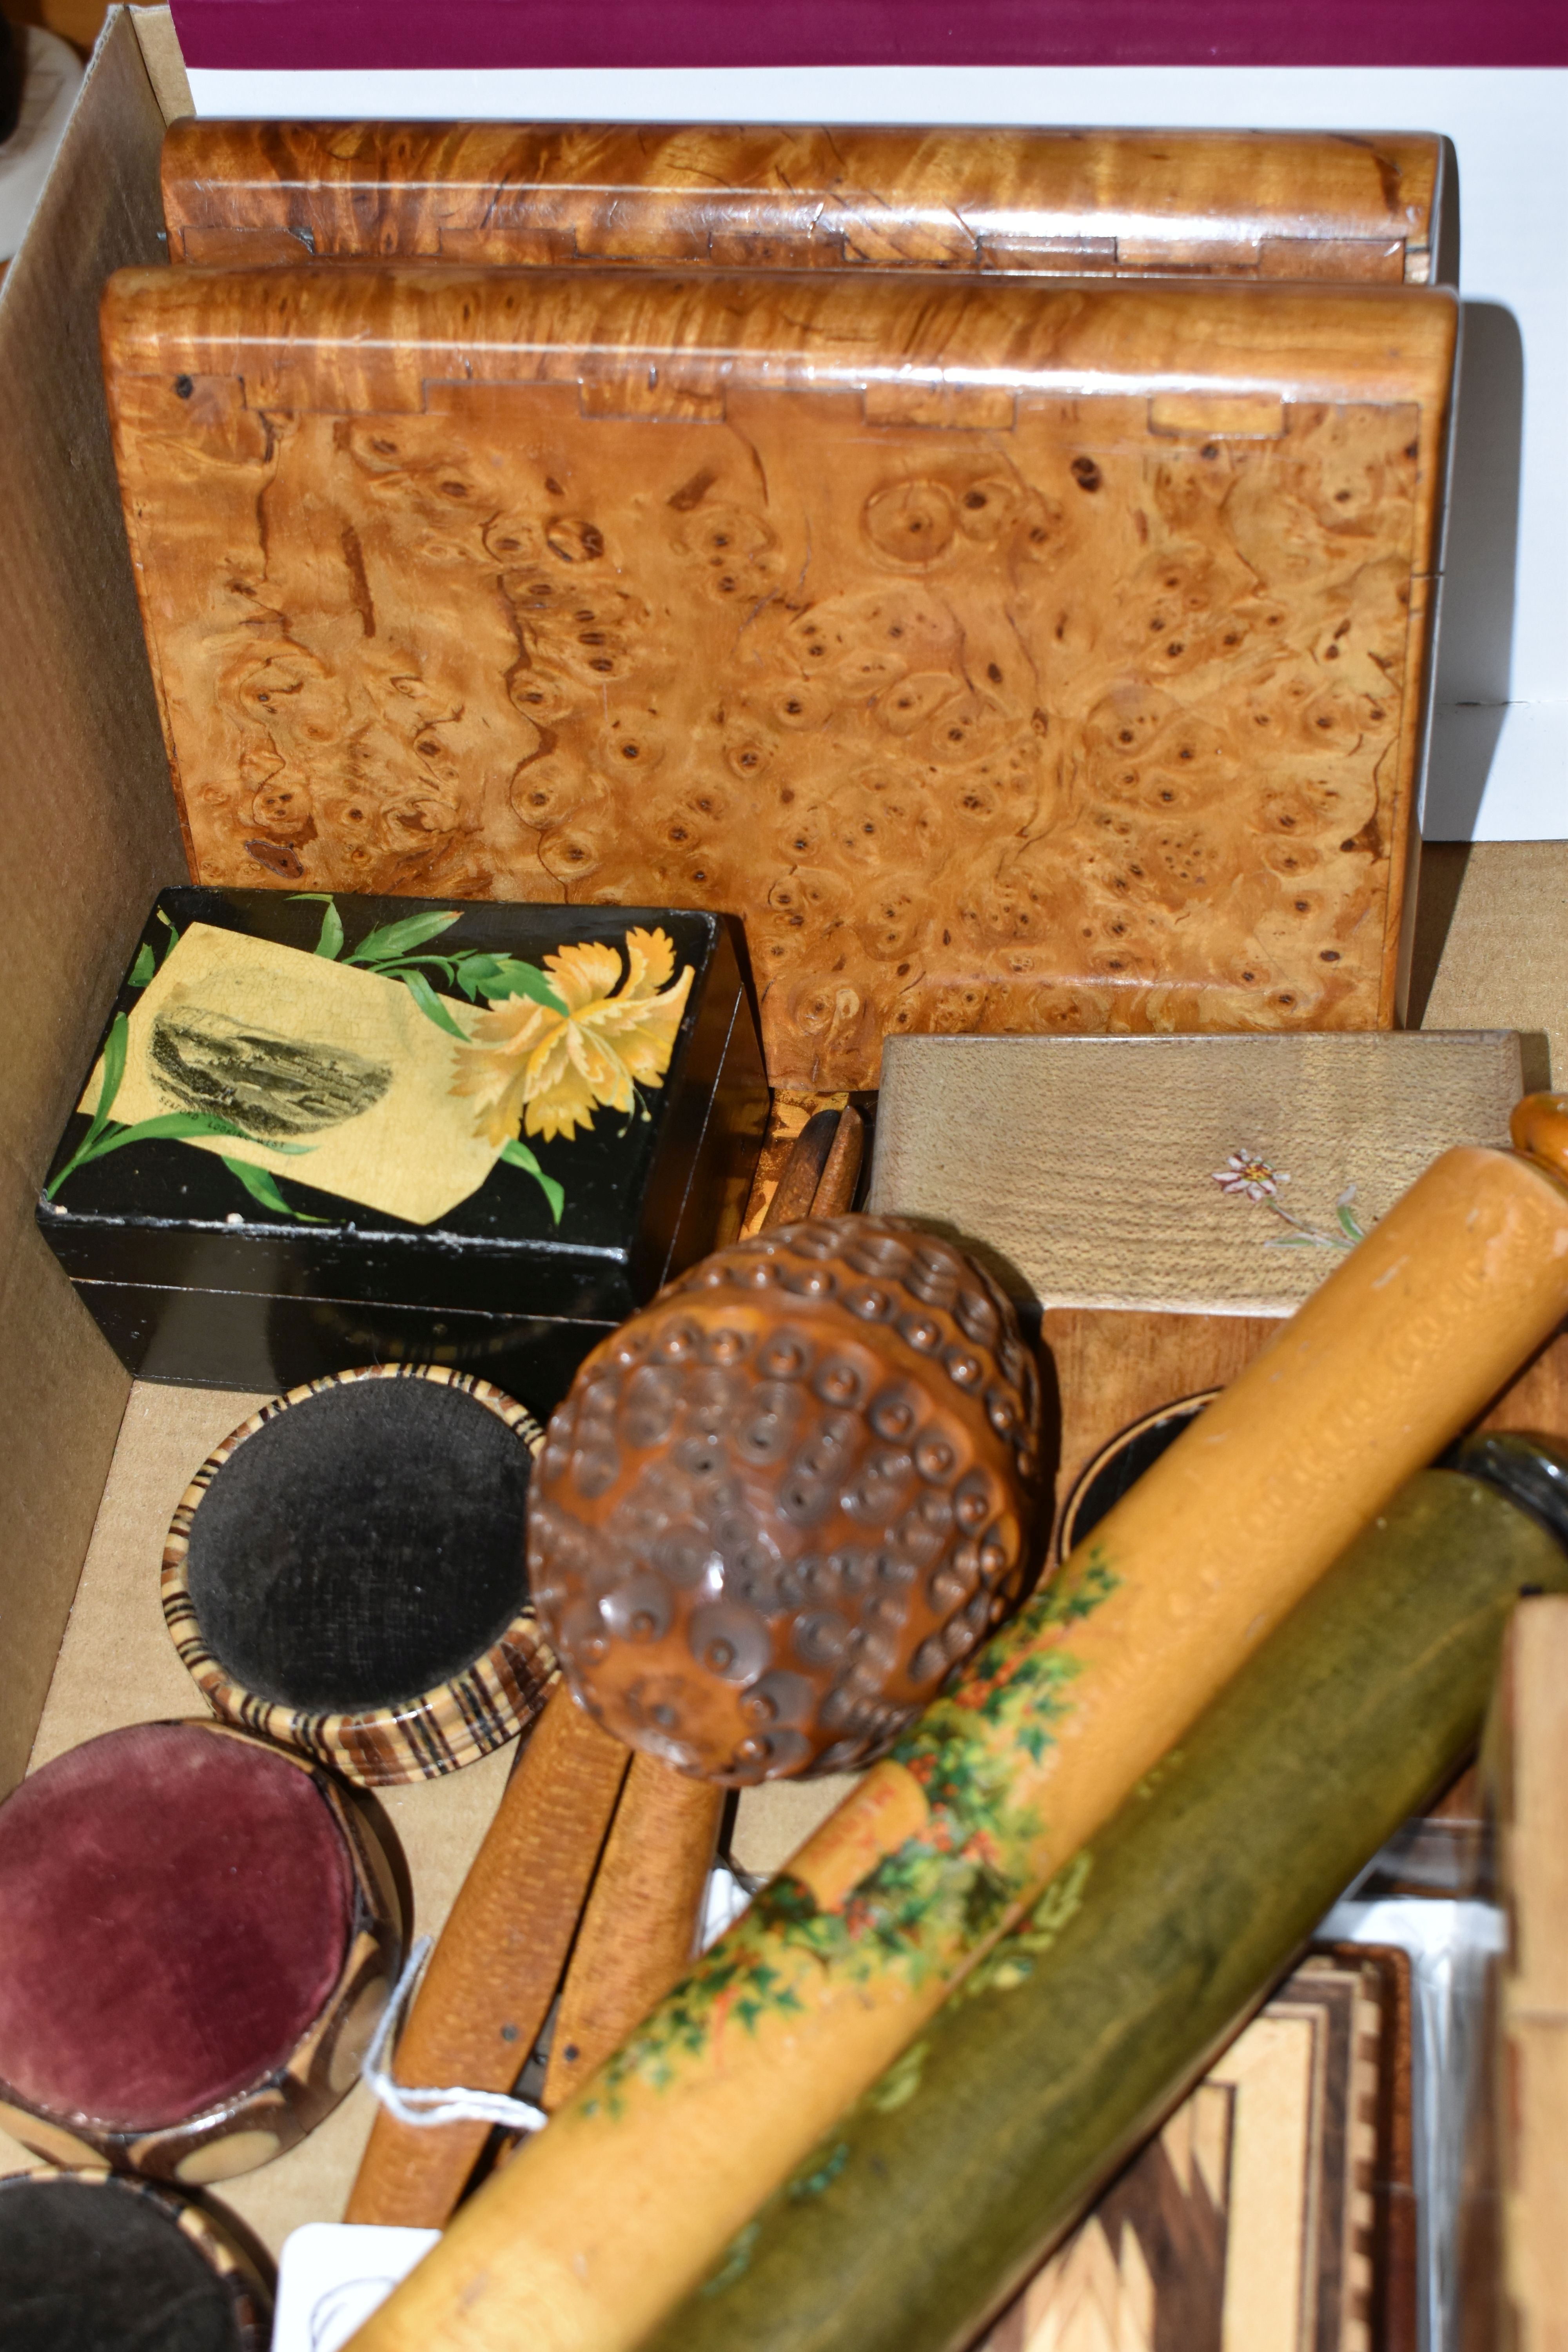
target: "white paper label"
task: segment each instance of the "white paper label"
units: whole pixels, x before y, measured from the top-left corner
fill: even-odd
[[[436,2242],[441,2233],[435,2230],[331,2223],[308,2223],[293,2231],[282,2248],[272,2352],[338,2352]]]

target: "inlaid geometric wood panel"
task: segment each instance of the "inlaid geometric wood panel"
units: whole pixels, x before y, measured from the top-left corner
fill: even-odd
[[[105,298],[105,347],[126,513],[195,874],[210,884],[724,908],[743,914],[775,1085],[875,1084],[882,1035],[901,1031],[1111,1031],[1379,1026],[1394,1021],[1453,308],[1443,294],[828,277],[729,278],[404,268],[123,273]]]
[[[1377,2132],[1382,2081],[1401,2055],[1382,2018],[1378,1967],[1345,1958],[1310,1958],[1282,1986],[974,2348],[974,2352],[1386,2352],[1372,2327],[1387,2305],[1373,2266],[1375,2186],[1388,2159]]]
[[[1429,283],[1442,174],[1442,142],[1429,134],[1033,128],[384,121],[302,123],[205,120],[173,123],[163,145],[162,184],[171,259],[230,266],[327,257],[560,265],[596,261],[644,267],[934,268],[1064,275],[1167,273]]]

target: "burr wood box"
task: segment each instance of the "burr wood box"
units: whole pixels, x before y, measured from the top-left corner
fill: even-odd
[[[1446,291],[1399,288],[1060,281],[879,271],[688,275],[398,266],[121,273],[106,291],[102,337],[125,513],[193,871],[205,883],[593,902],[657,898],[743,913],[772,1082],[827,1088],[875,1084],[885,1034],[1392,1026],[1398,999],[1456,308]]]
[[[171,260],[233,266],[346,257],[518,264],[979,270],[1026,275],[1206,275],[1429,283],[1435,278],[1445,173],[1443,142],[1432,135],[1198,131],[432,122],[289,123],[200,119],[173,123],[163,146],[162,185]]]
[[[149,1378],[278,1390],[367,1361],[430,1361],[483,1374],[537,1411],[549,1410],[587,1348],[738,1220],[765,1104],[752,1016],[728,923],[704,912],[510,907],[176,888],[157,899],[38,1204],[42,1232],[124,1362]]]

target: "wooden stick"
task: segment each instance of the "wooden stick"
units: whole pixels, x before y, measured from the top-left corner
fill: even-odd
[[[696,1955],[703,1899],[724,1801],[724,1790],[685,1775],[648,1754],[637,1754],[632,1760],[566,1976],[542,2104],[552,2111],[573,2094],[679,1979]]]
[[[851,1104],[840,1113],[837,1129],[809,1212],[815,1217],[829,1217],[847,1213],[852,1205],[864,1152],[865,1135],[864,1121]]]
[[[540,2032],[558,1983],[628,1764],[628,1750],[591,1721],[560,1684],[510,1779],[434,1953],[398,2047],[395,2073],[404,2084],[510,2091]],[[401,2125],[384,2110],[377,2116],[345,2212],[348,2221],[440,2228],[455,2207],[489,2129],[483,2121],[421,2127]]]
[[[1510,1926],[1509,1949],[1501,1968],[1492,2060],[1501,2276],[1473,2283],[1483,2297],[1491,2289],[1488,2330],[1475,2340],[1519,2347],[1519,2352],[1558,2352],[1568,2337],[1568,2240],[1565,2236],[1563,2157],[1568,2139],[1568,1840],[1564,1833],[1564,1791],[1568,1785],[1568,1598],[1552,1595],[1522,1600],[1510,1629],[1485,1752],[1497,1817],[1500,1895]]]
[[[837,1138],[842,1114],[835,1109],[823,1109],[812,1115],[795,1139],[760,1229],[766,1231],[813,1214],[816,1195]]]

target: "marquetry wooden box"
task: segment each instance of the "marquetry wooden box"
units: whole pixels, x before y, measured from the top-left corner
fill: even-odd
[[[650,267],[932,268],[1029,274],[1202,275],[1430,283],[1443,272],[1437,227],[1444,209],[1444,142],[1432,135],[1194,131],[428,122],[282,123],[203,120],[174,123],[163,146],[163,190],[171,259],[231,265],[346,257],[564,265],[584,261]]]
[[[910,278],[894,272],[681,276],[404,266],[121,273],[106,291],[102,336],[126,519],[194,874],[208,884],[706,907],[742,913],[775,1086],[873,1085],[884,1034],[908,1031],[1111,1031],[1389,1026],[1397,1009],[1456,307],[1438,290]]]

